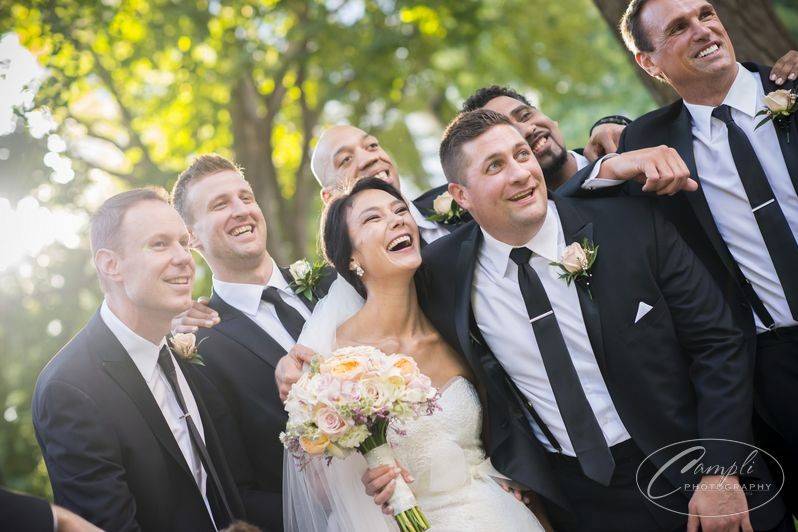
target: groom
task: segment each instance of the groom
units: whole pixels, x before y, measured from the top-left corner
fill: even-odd
[[[761,461],[744,476],[702,474],[700,468],[669,467],[666,461],[702,437],[704,472],[743,463],[747,450],[718,440],[750,441],[749,423],[752,399],[751,363],[723,298],[712,279],[675,231],[645,202],[610,199],[584,201],[548,196],[541,169],[524,139],[504,116],[485,109],[462,114],[447,129],[439,152],[452,196],[472,213],[475,221],[425,249],[421,292],[426,314],[446,339],[466,356],[487,393],[487,448],[496,469],[543,496],[556,530],[672,530],[683,525],[689,511],[689,525],[707,530],[768,530],[781,525],[785,508],[776,500],[753,512],[746,512],[771,498],[752,491],[747,499],[739,487],[770,478]],[[663,511],[641,495],[640,488],[664,495],[656,503],[674,511]],[[556,261],[577,277],[569,283]],[[596,262],[583,260],[592,249]]]

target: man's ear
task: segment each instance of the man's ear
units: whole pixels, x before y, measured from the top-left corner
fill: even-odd
[[[454,183],[450,182],[448,185],[448,191],[457,204],[465,210],[469,210],[470,206],[470,202],[469,198],[468,189],[463,185],[459,183]]]
[[[651,76],[655,78],[661,79],[662,73],[658,66],[656,65],[651,57],[650,53],[644,52],[637,52],[635,55],[635,60],[640,67],[644,70]]]
[[[332,188],[328,186],[327,187],[323,187],[320,191],[320,193],[321,199],[324,205],[328,204],[332,198]]]
[[[95,266],[101,276],[106,279],[117,282],[121,281],[121,276],[119,264],[119,256],[115,251],[105,248],[101,248],[95,253],[94,260]]]

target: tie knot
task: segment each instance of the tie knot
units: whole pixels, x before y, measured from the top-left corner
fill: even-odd
[[[282,299],[279,294],[279,290],[273,286],[269,286],[264,289],[262,294],[261,299],[266,302],[273,303],[281,303]]]
[[[719,119],[728,125],[730,123],[734,123],[732,117],[731,113],[731,109],[728,105],[724,104],[715,108],[712,112],[712,116]]]
[[[518,247],[513,249],[510,253],[510,259],[518,265],[528,264],[529,261],[533,253],[529,248],[525,247]]]

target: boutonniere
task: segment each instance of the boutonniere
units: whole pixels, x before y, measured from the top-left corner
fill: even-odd
[[[196,341],[196,336],[192,333],[175,333],[168,339],[174,352],[183,360],[189,363],[197,365],[204,366],[204,361],[202,357],[198,352],[198,347],[205,338],[198,343]]]
[[[446,191],[436,197],[433,202],[433,207],[434,213],[425,218],[428,220],[445,224],[450,224],[455,223],[461,220],[466,211],[456,203],[450,193]]]
[[[798,94],[795,90],[780,89],[770,92],[765,96],[764,101],[766,107],[758,112],[755,116],[765,115],[765,118],[758,123],[754,128],[757,129],[769,121],[772,121],[775,127],[782,128],[787,128],[789,116],[798,110]],[[787,129],[787,141],[789,144],[789,129]]]
[[[551,265],[559,267],[562,271],[558,277],[565,280],[569,286],[572,282],[583,282],[591,299],[590,282],[592,275],[591,270],[597,256],[598,247],[584,237],[581,243],[575,242],[566,247],[559,262],[552,262]]]
[[[314,291],[321,278],[326,265],[320,261],[312,263],[305,259],[300,259],[289,266],[289,272],[293,280],[290,284],[291,289],[298,295],[302,295],[309,301],[313,302]]]

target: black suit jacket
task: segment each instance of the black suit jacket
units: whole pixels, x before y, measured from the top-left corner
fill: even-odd
[[[672,196],[657,197],[657,206],[667,219],[675,225],[681,235],[710,272],[726,297],[737,324],[750,340],[756,334],[751,306],[744,292],[752,290],[740,271],[719,232],[701,187],[698,191],[689,193],[680,192]],[[619,153],[660,145],[666,145],[676,149],[689,168],[693,178],[700,184],[701,180],[695,165],[691,116],[681,99],[674,103],[644,115],[627,126],[621,137],[618,149]],[[592,191],[583,190],[581,186],[592,170],[592,164],[578,173],[557,191],[561,195],[578,197],[620,194],[636,196],[646,195],[638,182],[628,182],[621,186]],[[794,113],[790,118],[787,131],[776,127],[781,148],[793,185],[798,189],[798,113]],[[745,62],[744,67],[759,74],[766,94],[779,88],[769,79],[770,68]],[[789,89],[798,85],[794,82],[789,82],[784,86]]]
[[[284,429],[287,418],[274,378],[274,370],[277,363],[286,353],[285,349],[250,318],[224,301],[218,294],[213,294],[208,305],[219,313],[220,323],[209,329],[200,329],[196,336],[202,343],[198,348],[206,366],[198,368],[215,384],[231,413],[244,450],[231,446],[227,454],[234,472],[251,466],[256,488],[260,493],[263,503],[257,516],[248,503],[247,510],[251,520],[263,528],[270,530],[282,530],[282,466],[283,448],[278,435]],[[335,277],[334,271],[328,268],[314,293],[313,302],[299,296],[311,311],[319,297],[323,297]],[[280,271],[287,281],[291,281],[290,273],[281,267]]]
[[[554,196],[567,244],[587,238],[600,247],[592,270],[591,299],[583,285],[577,287],[581,309],[594,353],[616,409],[633,440],[646,455],[669,444],[701,437],[749,442],[752,395],[752,360],[743,347],[743,338],[711,277],[672,227],[644,200],[635,201],[624,198],[581,200]],[[531,432],[526,405],[475,325],[471,303],[475,266],[483,237],[479,226],[472,222],[425,248],[423,269],[419,273],[420,294],[425,313],[445,338],[466,357],[487,392],[487,450],[496,469],[566,509],[569,504],[549,466],[549,455]],[[705,463],[741,464],[745,453],[740,447],[708,443]],[[756,522],[772,528],[783,514],[773,502],[761,510]],[[679,475],[670,467],[667,478],[675,487],[697,480],[689,475]],[[640,301],[654,306],[638,323],[634,322]],[[661,467],[669,453],[659,453],[653,460]],[[767,470],[759,463],[756,472],[767,478]]]
[[[438,196],[448,190],[448,184],[444,184],[429,190],[412,201],[415,206],[425,217],[432,216],[435,212],[433,207],[434,201]],[[438,223],[443,227],[451,231],[473,219],[466,210],[463,215],[457,220],[450,223]]]
[[[52,509],[49,503],[42,499],[28,495],[16,493],[0,488],[0,530],[35,532],[54,532],[54,521]]]
[[[98,311],[90,321],[44,368],[37,381],[32,408],[34,428],[48,469],[56,503],[74,511],[103,529],[117,531],[215,531],[200,492],[172,433],[148,386],[128,354],[101,318]],[[245,519],[244,510],[211,418],[190,376],[193,372],[180,360],[181,366],[195,397],[202,421],[206,444],[235,517]],[[221,528],[228,523],[217,523]]]

